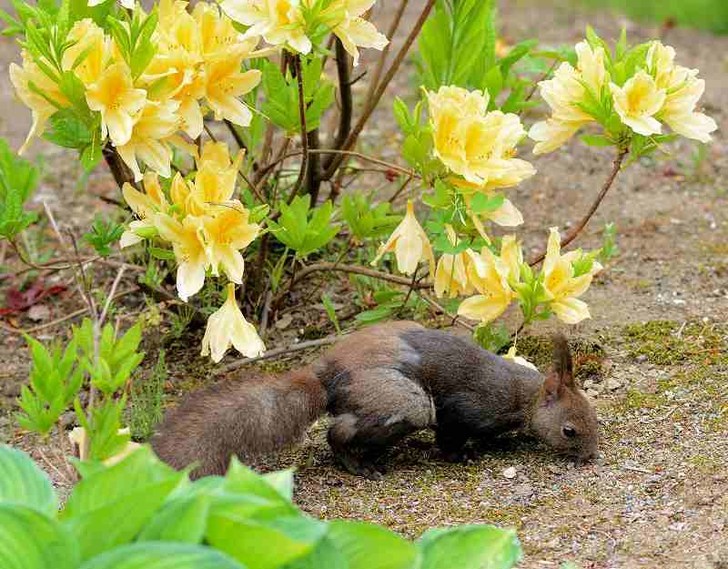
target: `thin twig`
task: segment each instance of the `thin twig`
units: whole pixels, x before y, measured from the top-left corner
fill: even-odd
[[[84,307],[84,308],[77,310],[52,321],[29,328],[22,329],[12,327],[0,322],[0,327],[7,332],[21,335],[26,334],[33,334],[46,329],[51,328],[68,321],[88,313],[88,307]],[[133,293],[138,290],[135,288],[130,290],[122,291],[114,296],[114,301]]]
[[[531,88],[525,98],[523,102],[528,102],[532,98],[536,91],[540,83],[549,77],[553,71],[556,66],[560,61],[559,59],[555,59],[551,66],[534,82]],[[522,114],[524,109],[521,109],[518,114]]]
[[[460,319],[459,315],[454,315],[445,309],[445,308],[429,295],[418,292],[419,296],[432,307],[451,319],[451,326],[459,325],[471,332],[474,332],[476,327]]]
[[[387,37],[389,41],[379,56],[376,66],[371,78],[365,100],[368,100],[372,97],[381,77],[382,72],[392,46],[392,42],[401,22],[404,13],[410,0],[401,0],[400,4],[389,28],[387,32]]]
[[[328,336],[323,338],[314,340],[306,341],[286,347],[271,350],[258,357],[241,359],[226,365],[213,372],[213,375],[221,375],[238,369],[248,364],[263,360],[269,359],[312,348],[328,345],[337,341],[342,336]]]
[[[624,148],[620,148],[616,157],[613,162],[612,168],[599,193],[586,214],[581,220],[561,241],[561,247],[565,247],[573,241],[585,227],[598,208],[611,187],[616,177],[620,170],[625,157],[628,153],[628,149]],[[529,265],[533,266],[541,262],[546,257],[546,251],[543,251],[529,261]]]
[[[353,274],[357,274],[406,286],[410,286],[412,281],[408,278],[402,277],[359,266],[339,264],[330,262],[322,262],[303,267],[295,278],[295,282],[298,282],[314,272],[323,271],[335,271]],[[414,288],[419,289],[423,289],[432,287],[429,283],[415,283]]]
[[[405,180],[395,192],[388,200],[390,204],[394,202],[401,194],[407,187],[411,182],[414,178],[412,176],[408,176]]]
[[[103,325],[117,288],[126,269],[126,268],[123,264],[119,269],[119,270],[113,282],[108,295],[99,319],[99,328]]]
[[[247,153],[248,149],[246,144],[242,136],[233,123],[226,119],[222,122],[225,124],[235,140],[239,148],[243,150]]]
[[[333,149],[341,149],[346,141],[351,130],[353,114],[353,102],[350,78],[350,57],[341,40],[336,38],[335,46],[336,56],[336,63],[341,107],[338,127],[335,139],[333,145]],[[327,156],[323,162],[323,166],[324,170],[328,169],[336,155],[332,153]]]
[[[427,0],[427,3],[423,9],[418,19],[378,87],[368,102],[364,111],[343,146],[341,150],[351,150],[359,137],[372,113],[377,106],[392,79],[398,71],[410,48],[419,34],[425,22],[437,0]],[[329,167],[323,174],[322,180],[330,180],[344,159],[345,155],[341,154],[334,159]]]

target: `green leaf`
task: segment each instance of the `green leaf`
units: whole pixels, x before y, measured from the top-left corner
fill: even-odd
[[[132,540],[153,517],[167,497],[186,477],[185,473],[177,472],[157,459],[148,447],[143,447],[113,466],[93,473],[79,482],[73,490],[62,513],[63,523],[75,536],[80,545],[82,559],[86,560],[107,550]]]
[[[137,543],[120,547],[96,557],[83,564],[80,569],[244,569],[244,566],[224,554],[209,547],[176,543],[150,542],[148,543]]]
[[[519,542],[514,531],[501,529],[493,526],[479,525],[470,525],[447,529],[432,529],[423,534],[418,543],[422,556],[421,569],[508,569],[515,566],[522,556]]]
[[[612,146],[615,144],[611,139],[604,135],[588,135],[586,134],[581,136],[581,140],[586,144],[590,146],[599,147],[603,147]]]
[[[478,192],[471,198],[470,206],[474,213],[482,213],[493,212],[499,209],[503,205],[505,198],[503,194],[488,195],[488,194]]]
[[[326,535],[326,525],[318,521],[302,517],[288,517],[257,521],[212,514],[208,520],[207,541],[216,548],[226,553],[251,569],[275,569],[301,559],[313,553],[320,542]]]
[[[394,533],[380,526],[361,522],[343,521],[334,521],[329,524],[328,538],[345,556],[348,569],[408,569],[415,566],[415,562],[417,558],[417,549],[411,543]]]
[[[170,501],[159,511],[155,515],[138,536],[137,541],[169,541],[189,543],[194,544],[201,543],[205,533],[211,497],[203,493],[185,495]]]
[[[72,537],[57,521],[46,516],[33,509],[19,505],[3,503],[0,506],[0,566],[4,569],[77,569],[79,561],[79,553],[77,545]]]
[[[50,481],[44,472],[40,470],[28,455],[18,450],[5,445],[0,445],[0,504],[13,506],[20,505],[33,509],[50,516],[55,516],[58,507],[57,499]]]

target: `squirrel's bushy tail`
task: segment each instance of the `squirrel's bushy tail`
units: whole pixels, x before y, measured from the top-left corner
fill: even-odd
[[[311,423],[325,412],[327,403],[326,392],[311,368],[307,367],[278,376],[256,376],[240,381],[226,381],[191,394],[175,409],[168,413],[152,439],[152,446],[159,457],[178,470],[196,462],[199,466],[192,473],[193,477],[224,473],[233,454],[244,460],[279,450],[298,441]]]

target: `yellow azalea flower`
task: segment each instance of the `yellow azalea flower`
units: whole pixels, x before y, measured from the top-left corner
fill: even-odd
[[[244,270],[244,261],[240,250],[248,246],[259,234],[260,226],[249,222],[249,213],[239,201],[233,201],[221,206],[216,207],[214,215],[204,217],[202,231],[206,243],[207,255],[213,275],[217,276],[220,270],[225,273],[230,281],[241,284]]]
[[[311,40],[307,37],[304,29],[305,25],[300,5],[300,0],[222,0],[221,7],[224,13],[234,21],[249,27],[244,34],[245,38],[262,36],[266,42],[272,45],[286,45],[299,53],[306,54],[310,52],[312,48]]]
[[[359,54],[358,47],[373,48],[381,51],[388,43],[386,36],[380,33],[373,24],[361,17],[374,5],[375,0],[337,0],[327,9],[343,16],[338,22],[331,22],[332,31],[341,41],[345,49],[353,58],[353,64],[357,67],[359,60]]]
[[[550,228],[550,234],[547,247],[547,252],[543,265],[543,285],[550,302],[550,308],[560,320],[571,325],[591,317],[586,303],[578,299],[589,287],[595,274],[599,272],[603,267],[595,260],[590,271],[580,276],[574,276],[573,262],[579,259],[582,255],[581,251],[574,251],[561,255],[560,248],[560,237],[558,228]]]
[[[585,40],[575,46],[578,60],[576,69],[566,61],[555,70],[553,78],[539,82],[540,93],[551,109],[551,117],[545,121],[538,122],[530,128],[529,137],[537,142],[533,150],[534,154],[543,154],[555,150],[564,144],[584,125],[595,120],[577,105],[586,100],[588,88],[596,98],[600,98],[601,90],[608,80],[604,61],[605,57],[603,48],[592,48]]]
[[[465,317],[483,322],[490,322],[502,314],[510,304],[515,296],[508,283],[509,270],[506,264],[492,253],[488,247],[484,247],[479,255],[470,249],[466,251],[469,258],[468,271],[469,281],[480,294],[471,297],[463,301],[458,308],[458,314]]]
[[[487,112],[488,93],[469,92],[461,87],[441,87],[437,93],[428,93],[428,104],[434,139],[434,153],[448,169],[464,178],[463,187],[471,187],[482,191],[513,186],[535,174],[535,170],[528,162],[514,158],[516,145],[526,134],[517,115],[503,113],[499,111]]]
[[[171,162],[173,153],[168,140],[177,132],[180,121],[176,112],[179,106],[178,102],[174,100],[168,100],[164,102],[148,101],[134,124],[131,137],[126,144],[117,146],[118,153],[134,174],[135,182],[142,179],[139,160],[163,177],[167,178],[171,176]]]
[[[375,265],[386,252],[394,251],[398,270],[408,275],[414,274],[421,260],[427,261],[431,277],[433,275],[435,266],[434,254],[428,238],[415,216],[412,202],[408,201],[406,214],[404,219],[393,232],[387,242],[381,245],[374,260],[370,264]]]
[[[166,212],[169,205],[159,182],[157,174],[153,172],[148,172],[143,177],[143,183],[144,193],[137,190],[130,183],[125,183],[122,188],[122,194],[126,202],[132,210],[140,219],[130,223],[129,228],[122,234],[119,247],[124,248],[140,243],[142,239],[137,232],[155,227],[154,217],[157,212]]]
[[[159,232],[160,237],[172,244],[174,253],[178,263],[176,278],[176,283],[178,294],[182,300],[186,302],[188,298],[197,293],[204,284],[206,270],[209,265],[207,257],[205,244],[202,237],[202,219],[192,216],[187,216],[181,222],[165,214],[159,213],[154,216],[154,225]]]
[[[242,150],[236,155],[235,162],[231,161],[226,143],[207,142],[203,147],[202,154],[197,163],[197,171],[193,182],[190,187],[190,192],[185,204],[186,210],[195,215],[205,214],[211,205],[227,203],[233,196],[238,173],[243,157]]]
[[[516,355],[516,349],[515,345],[511,346],[506,354],[502,356],[505,359],[524,366],[534,370],[538,371],[537,367],[532,363],[520,356]]]
[[[192,15],[197,23],[200,36],[201,53],[204,60],[232,53],[241,45],[245,47],[246,51],[252,51],[258,42],[258,38],[243,39],[241,34],[235,29],[231,20],[225,15],[220,13],[220,7],[200,2],[195,5]]]
[[[75,23],[68,35],[68,40],[74,42],[69,48],[64,51],[62,59],[62,66],[64,70],[72,70],[86,87],[97,81],[109,61],[110,55],[109,42],[103,30],[90,19],[86,18]]]
[[[86,99],[90,109],[101,113],[102,123],[102,137],[108,135],[115,146],[121,146],[127,143],[131,137],[135,116],[144,107],[146,100],[146,91],[134,87],[129,67],[124,63],[116,63],[106,68],[99,77],[97,81],[89,86],[86,92]]]
[[[61,108],[66,107],[69,103],[55,82],[41,71],[27,52],[23,51],[23,67],[11,62],[9,69],[10,80],[20,101],[32,111],[32,125],[24,143],[19,150],[19,154],[23,154],[29,147],[33,139],[43,134],[47,120]]]
[[[207,103],[214,113],[216,120],[226,119],[239,126],[248,126],[253,118],[250,110],[239,98],[254,89],[259,83],[261,79],[261,70],[253,69],[242,72],[240,71],[244,54],[240,52],[238,56],[220,56],[205,63],[205,73],[206,81],[205,94]]]
[[[517,240],[515,235],[507,235],[502,238],[501,243],[500,259],[502,260],[507,271],[506,278],[511,285],[520,282],[521,265],[523,264],[523,253],[521,245]]]
[[[659,88],[652,77],[644,71],[639,71],[621,87],[613,83],[609,84],[613,97],[614,107],[623,123],[628,126],[636,133],[646,136],[661,133],[661,124],[654,116],[659,112],[665,102],[666,96],[665,90]]]
[[[472,294],[473,288],[470,284],[468,278],[467,267],[468,257],[464,251],[456,254],[443,254],[438,261],[435,276],[434,289],[437,297],[442,297],[446,293],[452,298],[463,295]],[[452,227],[447,224],[445,227],[448,238],[452,245],[457,245],[457,237]]]
[[[254,327],[246,321],[236,302],[235,295],[235,285],[230,283],[227,287],[227,297],[222,307],[209,317],[205,333],[203,338],[201,356],[210,355],[212,360],[217,363],[221,360],[227,350],[232,346],[245,357],[256,357],[265,352],[265,346]]]
[[[697,78],[698,70],[675,65],[675,50],[669,46],[665,46],[658,41],[653,41],[648,51],[647,58],[648,70],[654,78],[657,86],[667,92],[665,102],[657,117],[670,126],[673,131],[686,137],[708,143],[711,139],[710,133],[717,130],[717,124],[712,118],[695,110],[698,102],[704,92],[705,86],[704,80]]]

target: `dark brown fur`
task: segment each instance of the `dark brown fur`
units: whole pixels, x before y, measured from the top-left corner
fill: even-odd
[[[372,477],[380,476],[375,465],[387,449],[408,434],[429,427],[435,428],[438,445],[448,459],[462,458],[466,442],[472,438],[491,438],[512,430],[531,431],[560,452],[586,459],[596,454],[597,434],[596,415],[574,383],[571,360],[565,339],[556,340],[554,369],[546,378],[537,372],[480,349],[469,340],[442,331],[428,330],[412,322],[395,322],[366,329],[346,337],[311,366],[282,376],[252,377],[239,382],[228,382],[190,395],[177,409],[169,414],[151,442],[160,457],[178,469],[199,462],[195,475],[223,473],[232,455],[239,455],[243,460],[274,451],[299,440],[312,421],[327,412],[333,417],[328,438],[338,462],[350,472]]]

